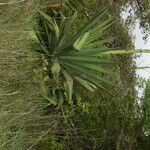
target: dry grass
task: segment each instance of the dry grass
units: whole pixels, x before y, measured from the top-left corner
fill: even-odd
[[[0,37],[1,41],[0,46],[0,150],[22,150],[30,148],[30,149],[34,149],[34,146],[38,144],[49,133],[55,128],[57,121],[57,117],[48,116],[46,117],[42,116],[42,104],[39,95],[38,87],[33,79],[33,73],[32,71],[35,65],[34,57],[31,52],[29,39],[30,25],[32,25],[32,22],[35,11],[39,6],[40,2],[32,0],[20,3],[16,3],[4,5],[0,5],[1,14],[0,19],[0,27],[1,25],[0,33]]]

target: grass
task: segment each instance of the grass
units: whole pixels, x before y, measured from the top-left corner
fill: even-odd
[[[29,37],[30,27],[33,17],[35,11],[39,5],[39,2],[29,1],[31,2],[27,2],[10,5],[6,5],[0,6],[1,10],[0,25],[1,26],[0,33],[1,42],[0,46],[0,110],[0,149],[5,150],[9,149],[16,150],[26,149],[29,147],[31,147],[40,141],[42,134],[45,138],[47,132],[53,130],[55,125],[57,121],[57,116],[54,117],[50,116],[43,116],[43,104],[41,99],[39,95],[39,91],[38,87],[33,78],[33,69],[35,66],[35,59],[31,52]]]

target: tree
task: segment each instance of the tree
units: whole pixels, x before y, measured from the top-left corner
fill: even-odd
[[[103,2],[102,2],[99,0],[97,0],[96,3],[97,6],[108,4],[110,4],[113,10],[113,13],[120,15],[121,11],[129,9],[129,15],[127,19],[126,20],[127,26],[132,27],[134,27],[135,23],[135,22],[139,22],[139,23],[144,35],[144,40],[147,40],[150,33],[150,11],[149,13],[150,7],[150,1],[148,0],[111,0],[107,0]]]

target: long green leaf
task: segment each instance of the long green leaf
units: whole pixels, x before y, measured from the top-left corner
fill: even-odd
[[[99,12],[96,16],[91,19],[91,21],[90,21],[86,24],[80,29],[78,31],[68,43],[66,43],[66,45],[60,49],[64,49],[73,45],[78,38],[83,34],[91,29],[97,22],[106,12],[108,9],[107,5],[106,7],[105,7],[100,11]]]
[[[48,15],[46,13],[39,10],[38,11],[43,17],[44,18],[48,21],[49,25],[49,27],[52,29],[50,30],[54,30],[55,26],[54,20]]]
[[[72,101],[73,87],[73,80],[71,76],[67,73],[68,72],[63,69],[62,72],[66,80],[66,84],[68,93],[67,92],[68,96],[68,100],[71,102]]]
[[[106,51],[99,54],[99,56],[104,55],[113,55],[111,54],[117,55],[115,54],[119,55],[124,54],[129,54],[142,53],[150,53],[150,50],[148,49],[140,49],[126,50],[117,50],[113,49],[115,50]]]
[[[100,48],[86,49],[82,49],[81,51],[72,53],[72,54],[69,55],[72,56],[70,55],[78,56],[93,56],[104,52],[108,52],[114,50],[112,48],[108,48],[104,47],[105,48]]]
[[[73,45],[74,48],[78,50],[81,50],[84,45],[84,44],[88,38],[89,36],[89,32],[86,32],[86,33],[79,37]]]
[[[42,49],[45,54],[49,55],[48,49],[47,48],[40,34],[36,32],[35,33],[38,39],[40,45]]]
[[[54,30],[55,36],[55,40],[58,45],[57,41],[58,43],[59,40],[60,34],[58,25],[57,24],[55,20],[54,19],[55,26]]]
[[[65,32],[62,32],[66,34],[69,28],[71,28],[72,25],[77,17],[77,12],[75,11],[73,15],[70,17],[66,18],[66,19],[64,23],[64,27],[63,31]]]
[[[104,40],[99,40],[95,42],[91,43],[86,43],[83,47],[83,49],[89,48],[87,49],[92,48],[103,47],[105,43],[110,43],[114,40],[112,39],[108,39]]]
[[[91,76],[85,76],[85,74],[80,72],[81,71],[78,71],[74,69],[71,71],[76,75],[74,76],[78,76],[83,79],[90,82],[92,84],[96,86],[97,87],[102,89],[108,93],[107,89],[103,87],[102,83],[95,79],[90,77]]]
[[[98,12],[96,16],[92,18],[89,22],[80,29],[78,31],[75,35],[72,40],[72,44],[73,43],[80,37],[80,35],[90,30],[97,22],[107,11],[108,9],[107,5],[106,7],[105,7],[100,11]]]
[[[76,77],[75,78],[76,80],[88,90],[91,92],[94,92],[96,90],[96,86],[95,85],[91,83],[86,80]]]
[[[49,48],[51,48],[51,37],[49,32],[48,31],[47,25],[45,21],[44,20],[44,25],[47,37],[49,45]]]
[[[80,62],[84,62],[93,63],[108,64],[115,64],[118,63],[112,60],[105,59],[96,57],[94,56],[92,57],[88,56],[90,57],[86,56],[81,57],[83,56],[63,56],[61,57],[60,58],[60,59],[65,60],[70,60],[72,62],[73,61],[77,62],[75,61]]]
[[[39,10],[39,12],[48,23],[48,27],[49,26],[51,30],[53,30],[55,34],[55,39],[57,43],[59,39],[59,28],[55,20],[44,12],[43,12]]]
[[[72,64],[76,64],[82,67],[89,68],[90,70],[94,70],[101,73],[109,74],[115,76],[117,76],[117,73],[112,70],[108,69],[106,69],[103,67],[98,66],[94,64],[86,63],[76,62],[72,62]]]
[[[67,46],[66,45],[63,41],[66,41],[64,40],[66,37],[66,35],[69,30],[77,17],[77,12],[75,11],[73,15],[70,17],[64,18],[61,23],[59,27],[60,27],[60,40],[58,45],[59,49],[64,49],[62,48]],[[67,44],[68,46],[68,43]]]
[[[110,18],[105,21],[99,25],[96,26],[98,27],[93,28],[90,33],[91,33],[88,39],[87,38],[87,43],[90,43],[95,40],[99,38],[101,36],[99,35],[103,33],[102,32],[113,24],[116,20],[115,21],[113,16],[112,18]]]
[[[95,86],[100,88],[114,97],[114,95],[107,90],[101,83],[102,82],[100,82],[96,79],[89,76],[85,75],[85,73],[79,71],[74,69],[71,70],[71,67],[70,70],[72,73],[73,74],[76,76],[78,76],[83,79],[88,81],[95,85]],[[66,65],[63,66],[67,69],[68,69],[66,66]],[[119,87],[117,86],[116,86],[117,88]]]
[[[84,67],[80,67],[80,66],[73,64],[75,65],[69,64],[66,62],[62,62],[66,65],[69,66],[74,69],[81,72],[82,73],[86,75],[84,76],[89,76],[94,79],[107,84],[112,86],[117,87],[116,84],[98,75],[94,74],[92,74],[94,73],[90,71],[92,70],[86,69]]]
[[[138,67],[135,69],[150,69],[150,66],[143,66],[142,67]]]

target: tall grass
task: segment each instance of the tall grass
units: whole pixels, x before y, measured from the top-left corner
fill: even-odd
[[[44,116],[44,113],[42,109],[44,104],[41,99],[39,93],[38,87],[36,83],[33,78],[33,73],[32,71],[35,66],[35,62],[36,58],[31,52],[29,34],[36,9],[41,5],[41,1],[31,1],[33,0],[24,2],[0,5],[1,14],[0,19],[0,26],[2,27],[0,30],[0,37],[1,41],[0,48],[0,150],[15,150],[34,149],[34,146],[45,139],[46,142],[46,136],[51,133],[56,126],[58,121],[57,120],[60,116],[53,114],[56,116]]]

